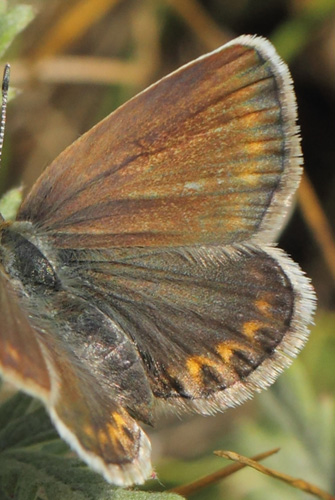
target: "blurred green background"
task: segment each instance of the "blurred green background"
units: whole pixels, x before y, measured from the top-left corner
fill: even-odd
[[[153,459],[160,481],[149,482],[146,488],[163,490],[194,480],[225,465],[225,461],[211,454],[215,449],[230,449],[249,456],[279,446],[283,449],[265,463],[270,467],[310,481],[335,495],[335,275],[332,262],[335,228],[335,0],[329,0],[137,0],[79,0],[71,2],[64,0],[25,1],[33,10],[21,13],[23,27],[32,13],[34,18],[15,39],[3,57],[12,64],[12,83],[18,95],[9,103],[4,152],[0,175],[1,191],[22,184],[27,191],[46,165],[71,142],[122,103],[154,81],[192,59],[243,33],[258,34],[269,38],[290,67],[296,88],[306,172],[320,203],[315,207],[328,222],[330,234],[318,218],[313,224],[313,209],[303,217],[299,203],[280,238],[280,244],[302,267],[311,278],[318,297],[318,310],[308,345],[293,365],[272,388],[239,408],[214,417],[187,417],[180,419],[170,415],[160,418],[156,430],[149,430],[153,446]],[[308,499],[308,495],[251,470],[244,470],[232,477],[193,496],[194,499],[246,499],[251,500]],[[0,14],[14,12],[22,2],[9,1],[0,7]],[[307,200],[308,193],[300,192],[300,198]],[[4,25],[0,23],[0,35],[4,34]]]

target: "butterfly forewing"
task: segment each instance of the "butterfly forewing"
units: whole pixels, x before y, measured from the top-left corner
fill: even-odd
[[[21,207],[18,219],[34,221],[52,237],[56,246],[71,248],[95,248],[119,246],[173,246],[195,244],[230,243],[250,239],[260,228],[273,230],[277,219],[283,217],[285,203],[295,189],[299,175],[298,142],[296,137],[294,100],[288,71],[267,41],[242,37],[236,41],[185,66],[143,92],[113,113],[63,152],[42,175]],[[279,214],[277,204],[281,203]]]

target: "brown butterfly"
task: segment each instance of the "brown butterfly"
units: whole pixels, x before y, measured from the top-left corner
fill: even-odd
[[[42,174],[19,209],[15,222],[1,221],[0,308],[0,363],[3,376],[43,401],[59,433],[81,457],[109,481],[122,486],[142,482],[151,474],[150,443],[137,421],[153,425],[157,408],[167,406],[209,414],[242,403],[256,391],[268,386],[304,345],[314,308],[314,292],[303,272],[284,252],[274,247],[273,241],[287,211],[300,178],[302,160],[296,118],[296,104],[289,71],[269,42],[259,37],[242,36],[215,51],[189,63],[129,101],[68,147]]]

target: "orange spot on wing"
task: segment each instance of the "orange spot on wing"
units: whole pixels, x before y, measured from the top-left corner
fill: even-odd
[[[85,435],[91,438],[95,438],[96,434],[95,430],[91,425],[87,424],[85,424],[82,428],[83,431]]]
[[[238,173],[237,172],[236,177],[242,181],[245,185],[252,186],[257,186],[260,182],[260,176],[257,172],[257,164],[253,162],[250,161],[248,165],[248,169],[242,170]]]
[[[241,347],[238,343],[226,341],[218,345],[217,350],[218,353],[221,357],[225,363],[229,364],[232,356],[233,356],[236,346]]]
[[[114,449],[115,453],[124,453],[128,446],[126,442],[129,438],[122,427],[114,423],[106,423],[104,427],[98,430],[97,434],[97,438],[99,445],[102,450]]]
[[[226,364],[230,364],[231,358],[237,350],[242,351],[247,351],[252,353],[254,352],[252,348],[248,346],[243,343],[236,341],[226,341],[219,344],[216,349],[218,353]]]
[[[118,429],[122,430],[127,425],[125,420],[123,416],[120,413],[116,412],[112,412],[112,416],[116,424]]]
[[[263,326],[261,322],[257,321],[249,321],[242,324],[242,333],[247,337],[252,340],[254,339],[255,335],[260,327]]]
[[[6,351],[10,358],[16,362],[17,363],[20,361],[21,357],[17,349],[12,346],[11,344],[7,343],[6,346]]]
[[[189,358],[188,358],[186,362],[187,368],[192,378],[196,379],[198,383],[199,381],[201,371],[204,366],[210,366],[219,369],[219,368],[218,364],[214,361],[204,356],[193,356]]]
[[[258,310],[265,316],[268,317],[272,317],[271,310],[271,305],[268,301],[263,299],[260,299],[255,301],[255,305]]]
[[[262,142],[258,142],[254,141],[256,142],[251,142],[247,144],[244,145],[244,147],[248,153],[248,154],[252,155],[256,155],[260,154],[264,152],[264,143]]]
[[[108,429],[102,428],[104,429],[99,429],[97,435],[98,435],[98,439],[100,446],[105,447],[111,443],[111,440],[115,445],[116,438],[115,433],[115,429]]]
[[[240,119],[242,124],[247,128],[250,128],[254,126],[255,124],[258,125],[260,121],[260,113],[255,111],[252,114],[251,112]]]

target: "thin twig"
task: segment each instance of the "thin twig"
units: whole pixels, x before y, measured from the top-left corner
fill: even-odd
[[[37,48],[30,56],[33,59],[39,59],[45,57],[49,57],[62,52],[72,43],[83,35],[87,30],[91,26],[100,19],[110,10],[115,7],[120,0],[80,0],[74,4],[69,3],[69,7],[63,15],[42,38]]]
[[[195,34],[209,50],[212,50],[227,42],[231,38],[230,34],[226,34],[214,21],[208,14],[201,4],[194,0],[166,0],[167,3],[180,15]]]
[[[203,477],[198,480],[188,484],[174,488],[168,491],[171,492],[176,493],[185,497],[188,497],[202,489],[219,481],[244,468],[247,465],[239,464],[234,464],[228,466],[213,473]],[[253,457],[253,460],[257,462],[266,458],[278,452],[280,448],[278,448],[259,454]],[[214,452],[217,454],[220,452]]]
[[[314,236],[332,276],[335,282],[335,242],[330,225],[325,215],[314,189],[309,179],[304,173],[298,193],[299,204],[304,218],[311,231]]]
[[[49,83],[73,83],[75,84],[88,83],[100,84],[105,85],[116,84],[136,86],[142,86],[146,83],[147,77],[147,72],[145,67],[141,61],[135,61],[129,62],[116,59],[86,56],[60,56],[42,59],[33,63],[26,60],[18,60],[13,62],[12,81],[14,86],[20,86],[28,81],[33,80]]]
[[[234,452],[228,451],[217,451],[216,454],[223,457],[253,468],[264,474],[268,475],[272,477],[280,480],[300,490],[311,494],[323,500],[335,500],[335,497],[326,492],[314,485],[302,479],[296,478],[283,473],[281,473],[257,463],[257,462],[252,459],[242,456]]]

